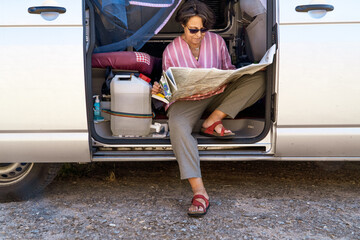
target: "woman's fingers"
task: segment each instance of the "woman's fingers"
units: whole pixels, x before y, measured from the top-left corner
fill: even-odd
[[[161,86],[158,82],[154,82],[152,89],[152,94],[157,94],[161,92]]]
[[[154,82],[154,87],[159,88],[160,88],[160,84],[158,82]]]

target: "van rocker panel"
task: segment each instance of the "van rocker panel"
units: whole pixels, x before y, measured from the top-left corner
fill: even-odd
[[[278,127],[277,131],[275,155],[277,157],[360,157],[360,127],[297,127],[286,126],[282,127]]]
[[[81,132],[76,131],[72,132],[66,132],[36,133],[32,132],[22,133],[0,133],[0,162],[6,163],[17,162],[89,162],[90,160],[89,137],[87,132]]]

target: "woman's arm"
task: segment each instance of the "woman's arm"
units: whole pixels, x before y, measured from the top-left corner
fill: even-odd
[[[222,69],[225,70],[232,69],[236,69],[234,65],[231,62],[231,58],[225,42],[223,38],[221,36],[221,43],[220,47],[222,63]]]

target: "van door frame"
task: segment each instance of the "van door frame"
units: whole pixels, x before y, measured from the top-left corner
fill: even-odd
[[[98,146],[116,147],[117,146],[132,146],[134,147],[138,145],[155,146],[170,146],[170,139],[146,139],[136,138],[110,139],[104,138],[97,134],[94,126],[92,110],[92,90],[91,75],[92,77],[91,68],[91,56],[94,49],[95,37],[95,28],[94,24],[90,24],[90,46],[86,56],[86,84],[89,114],[88,115],[89,127],[93,141],[93,145]],[[232,140],[231,145],[248,144],[246,145],[257,143],[266,138],[272,129],[275,118],[274,109],[275,103],[274,105],[275,98],[274,85],[276,64],[273,64],[267,67],[266,73],[267,79],[266,83],[265,106],[265,124],[263,130],[258,136],[251,138],[241,138]],[[276,10],[274,1],[267,1],[267,39],[266,46],[268,50],[277,41],[276,34],[276,27],[275,18]],[[219,144],[223,145],[224,141],[213,139],[203,139],[198,139],[199,145],[206,145]],[[90,10],[90,23],[93,23],[94,19],[93,7],[90,2],[86,0],[86,2]],[[271,141],[274,138],[270,137]],[[274,62],[275,62],[276,56],[275,55]]]

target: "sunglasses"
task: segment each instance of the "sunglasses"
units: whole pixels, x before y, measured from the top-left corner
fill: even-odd
[[[188,27],[187,27],[189,31],[191,34],[195,34],[199,32],[199,30],[202,34],[208,31],[208,29],[207,28],[197,29],[191,29]]]

